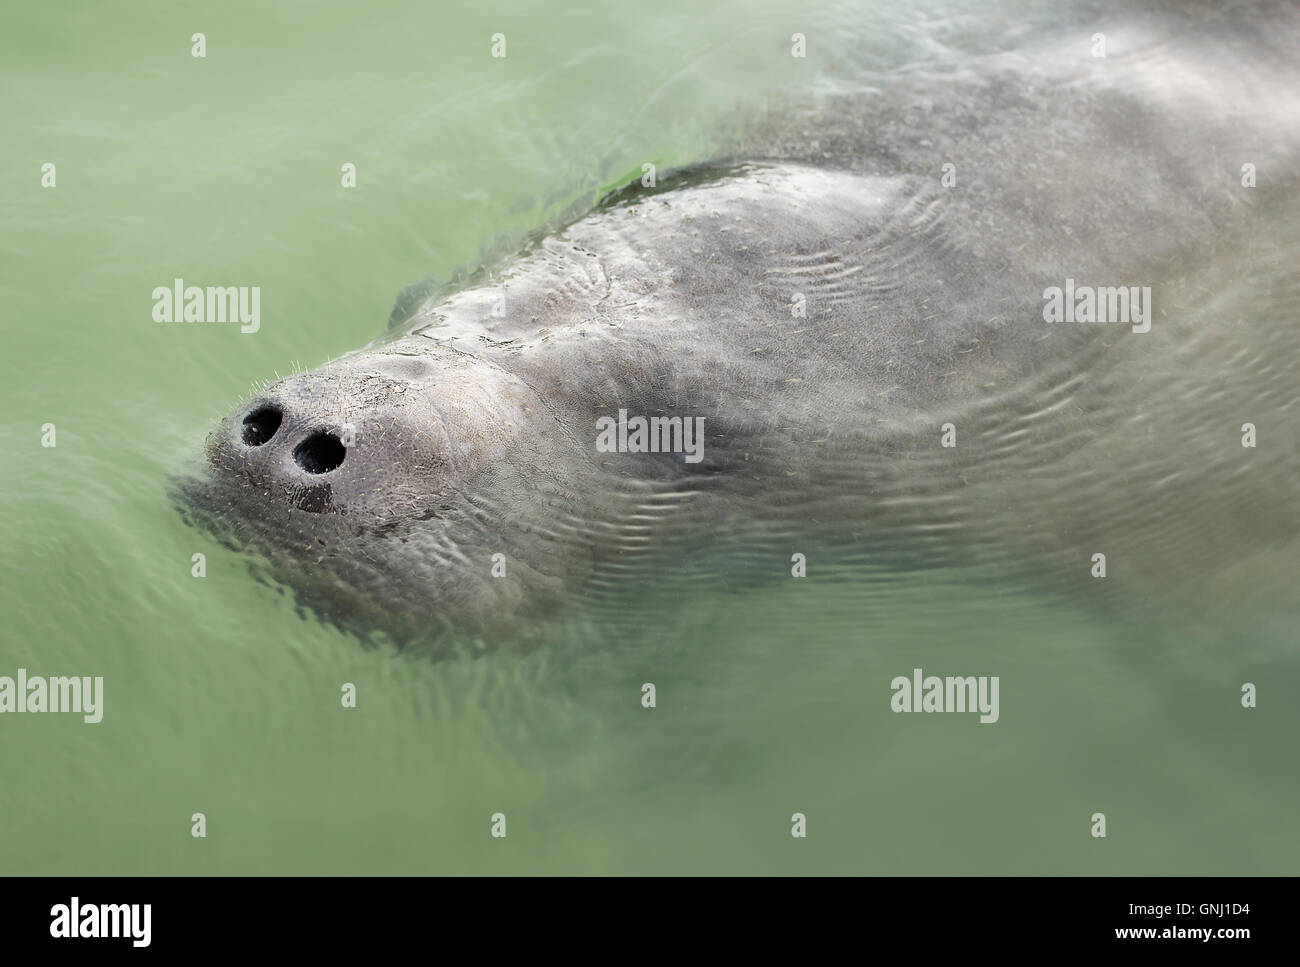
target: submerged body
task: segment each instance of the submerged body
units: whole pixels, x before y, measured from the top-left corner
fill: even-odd
[[[273,383],[219,427],[208,443],[209,472],[184,487],[185,505],[240,545],[257,549],[309,607],[346,626],[409,640],[468,630],[494,637],[626,580],[662,576],[693,546],[728,543],[774,578],[789,573],[791,554],[816,546],[925,563],[978,544],[999,546],[1048,580],[1085,579],[1094,550],[1120,557],[1131,579],[1214,550],[1217,527],[1262,527],[1289,541],[1297,524],[1289,488],[1278,495],[1280,514],[1231,516],[1231,488],[1242,467],[1239,425],[1268,425],[1270,449],[1255,468],[1285,489],[1295,466],[1295,269],[1269,260],[1293,233],[1300,124],[1296,15],[1280,5],[1248,18],[1172,14],[1114,24],[1105,58],[1093,56],[1089,30],[1025,37],[1013,48],[862,80],[853,90],[783,105],[738,127],[724,163],[666,175],[653,190],[631,185],[570,226],[540,239],[490,279],[429,298],[391,335],[324,368]],[[601,428],[621,416],[674,419],[703,431],[698,453],[632,452],[601,445]],[[1226,502],[1214,520],[1173,532],[1167,523],[1209,500]],[[1069,488],[1101,475],[1103,499],[1070,499]],[[1247,365],[1260,351],[1278,356],[1272,370]]]

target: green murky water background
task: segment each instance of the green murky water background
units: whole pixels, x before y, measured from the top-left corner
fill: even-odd
[[[750,591],[698,586],[642,590],[652,626],[611,620],[602,648],[560,639],[530,654],[428,662],[373,651],[295,611],[286,591],[252,581],[244,560],[181,524],[163,482],[254,381],[332,358],[378,336],[402,286],[449,272],[638,173],[647,159],[665,167],[703,158],[736,105],[829,76],[863,52],[833,28],[892,13],[846,4],[671,3],[651,5],[369,4],[71,4],[10,7],[0,29],[0,221],[2,485],[0,489],[0,674],[104,676],[104,722],[86,726],[77,715],[0,715],[0,872],[81,874],[562,872],[1293,873],[1300,869],[1296,596],[1276,592],[1278,570],[1296,567],[1293,543],[1244,560],[1233,586],[1252,587],[1252,566],[1269,593],[1107,610],[973,568],[902,574],[863,597],[848,583],[806,579]],[[939,674],[999,674],[1002,721],[981,727],[970,715],[894,716],[883,683],[918,666]],[[196,283],[262,286],[262,331],[154,324],[150,291],[178,276]],[[795,29],[827,38],[806,62],[787,56]],[[1259,684],[1260,708],[1241,709],[1240,685]],[[356,683],[359,708],[340,708],[341,683]],[[808,838],[790,837],[791,813],[807,814]],[[340,188],[340,165],[357,165],[358,188]],[[1092,813],[1107,814],[1108,838],[1090,837]],[[488,835],[494,812],[507,814],[507,839]],[[658,708],[642,709],[640,685],[657,685]],[[488,56],[495,32],[507,34],[507,58]],[[190,837],[192,813],[207,815],[207,838]],[[207,58],[191,58],[191,34],[206,34]],[[191,577],[191,555],[207,554],[207,578]],[[40,187],[45,162],[57,165],[57,188]],[[57,426],[57,447],[40,446],[45,423]]]

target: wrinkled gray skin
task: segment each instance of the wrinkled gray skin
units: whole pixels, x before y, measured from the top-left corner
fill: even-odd
[[[891,526],[883,494],[905,495],[909,461],[937,460],[940,423],[993,427],[1016,392],[1096,368],[1097,354],[1158,353],[1171,310],[1207,299],[1187,278],[1244,248],[1265,208],[1289,206],[1300,136],[1296,16],[1286,5],[1251,5],[1249,17],[1203,8],[1002,34],[999,49],[948,50],[932,63],[865,79],[860,89],[779,104],[736,125],[725,165],[665,174],[653,192],[634,183],[570,226],[533,244],[488,281],[429,299],[393,335],[326,367],[275,382],[223,422],[207,443],[208,474],[185,485],[186,510],[238,546],[258,551],[307,606],[347,627],[412,641],[447,632],[500,635],[607,585],[654,549],[713,540],[748,525],[769,534],[845,533]],[[1097,285],[1153,285],[1157,301],[1152,333],[1042,322],[1043,289],[1069,278]],[[632,414],[705,417],[705,460],[596,452],[596,419],[625,409]],[[1082,425],[1097,433],[1116,411],[1094,400],[1040,420],[1002,474],[1014,488],[1015,465],[1042,468]],[[356,426],[341,466],[324,473],[307,472],[293,453],[312,432],[339,435]],[[967,434],[952,475],[997,481],[999,457]],[[272,437],[256,446],[243,440],[247,415],[270,408],[283,416]],[[1048,561],[1067,528],[1033,536]],[[1239,166],[1249,160],[1260,173],[1260,188],[1243,190]],[[1107,59],[1090,57],[1090,33],[1105,26]],[[774,572],[787,573],[791,545],[775,540]],[[941,186],[942,163],[956,164],[957,187]],[[506,577],[492,576],[493,554],[504,554]],[[796,292],[806,297],[806,317],[791,313]]]

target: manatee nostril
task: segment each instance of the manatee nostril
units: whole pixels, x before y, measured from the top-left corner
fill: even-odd
[[[277,431],[282,421],[282,413],[278,408],[271,406],[263,406],[248,414],[243,421],[242,438],[245,444],[252,446],[260,446],[269,441]]]
[[[316,432],[306,438],[293,451],[293,459],[306,473],[321,474],[329,472],[341,465],[346,454],[346,448],[337,437],[325,432]]]

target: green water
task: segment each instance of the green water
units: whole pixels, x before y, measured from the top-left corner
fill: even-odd
[[[295,610],[287,590],[252,580],[244,559],[183,524],[164,492],[165,477],[193,455],[211,425],[260,380],[331,359],[378,336],[401,287],[478,264],[520,235],[642,172],[705,158],[737,106],[830,77],[865,50],[833,27],[888,12],[854,4],[537,4],[36,4],[7,10],[1,35],[0,271],[5,339],[0,374],[6,482],[0,490],[0,674],[104,676],[104,721],[54,715],[0,715],[0,872],[54,874],[629,872],[1100,873],[1294,873],[1300,869],[1296,620],[1294,542],[1249,555],[1233,586],[1263,591],[1111,610],[978,567],[877,576],[870,596],[816,575],[763,588],[644,587],[637,611],[659,620],[565,627],[536,651],[433,662],[371,649]],[[970,715],[893,715],[885,682],[918,666],[936,674],[999,674],[1000,721],[982,726]],[[153,323],[151,291],[178,276],[199,285],[261,285],[261,331]],[[807,62],[786,56],[791,32],[823,30],[824,44]],[[1241,708],[1241,683],[1259,685],[1259,708]],[[1092,813],[1106,813],[1107,838],[1090,836]],[[340,188],[342,164],[356,164],[357,188]],[[206,34],[207,58],[191,57],[192,33]],[[495,32],[507,34],[507,57],[489,56]],[[791,837],[793,813],[807,815],[807,838]],[[357,686],[357,708],[341,707],[342,684]],[[491,836],[493,813],[506,814],[508,836]],[[644,682],[656,684],[657,707],[641,707]],[[40,186],[44,163],[56,164],[56,188]],[[193,554],[206,554],[206,578],[191,576]],[[202,812],[208,836],[191,836],[191,815]],[[42,447],[43,425],[55,424],[57,446]]]

